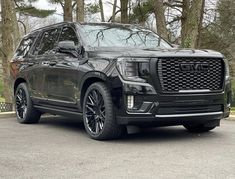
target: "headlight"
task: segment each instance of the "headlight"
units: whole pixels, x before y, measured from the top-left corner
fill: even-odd
[[[149,59],[139,58],[119,58],[117,61],[117,68],[119,72],[124,80],[140,82],[146,82],[146,78],[148,77],[149,73]]]
[[[224,59],[225,65],[225,74],[227,80],[230,76],[229,63],[227,59]]]

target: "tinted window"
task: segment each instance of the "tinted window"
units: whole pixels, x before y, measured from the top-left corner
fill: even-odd
[[[171,48],[171,46],[165,41],[152,31],[138,27],[133,26],[117,25],[92,25],[86,24],[82,26],[82,28],[83,34],[85,39],[89,46],[94,47],[125,47],[146,48],[154,48],[158,47],[165,48]]]
[[[15,54],[15,56],[20,56],[25,57],[28,53],[33,44],[33,43],[35,39],[35,37],[27,37],[23,39],[20,44]]]
[[[58,31],[60,30],[56,29],[50,29],[52,30],[45,31],[42,35],[40,39],[41,39],[41,44],[36,45],[35,49],[34,50],[33,54],[37,54],[40,55],[52,53],[55,46],[55,43],[58,37]]]
[[[59,39],[59,43],[61,41],[72,41],[76,44],[74,45],[78,45],[78,39],[76,34],[73,28],[69,27],[64,27],[62,30],[62,32]]]

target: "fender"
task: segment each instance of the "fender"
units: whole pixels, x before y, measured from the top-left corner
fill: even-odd
[[[98,71],[90,71],[92,72],[87,72],[83,77],[79,85],[79,90],[81,90],[86,80],[90,78],[97,78],[103,81],[107,81],[108,78],[106,74],[102,72]]]
[[[108,81],[108,77],[105,73],[98,71],[90,71],[92,72],[87,72],[82,78],[80,83],[78,87],[78,108],[81,109],[82,109],[82,103],[81,105],[83,97],[84,94],[82,90],[84,86],[84,85],[87,81],[87,80],[91,79],[92,80],[91,83],[98,81],[102,81],[106,83],[108,83],[109,79]]]

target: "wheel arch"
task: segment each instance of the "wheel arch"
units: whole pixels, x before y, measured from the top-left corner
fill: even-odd
[[[81,110],[83,106],[83,102],[86,91],[89,87],[91,85],[94,83],[98,82],[102,82],[107,83],[108,78],[104,73],[100,72],[90,72],[92,73],[88,73],[83,79],[80,86],[80,102]]]
[[[14,87],[13,91],[14,89],[14,95],[15,93],[15,92],[19,84],[23,83],[27,83],[25,79],[21,77],[19,78],[17,78],[14,83]]]

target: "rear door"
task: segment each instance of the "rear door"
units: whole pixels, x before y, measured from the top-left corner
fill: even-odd
[[[42,78],[40,71],[37,70],[40,68],[39,62],[36,59],[31,53],[31,49],[33,48],[33,45],[38,37],[39,32],[35,32],[31,34],[22,39],[21,43],[17,49],[13,58],[14,59],[12,64],[11,65],[11,73],[14,78],[17,78],[18,73],[22,78],[26,79],[29,91],[31,96],[34,97],[40,97],[41,91]]]
[[[48,103],[48,94],[52,93],[52,92],[56,93],[56,86],[58,86],[59,80],[59,79],[58,75],[53,72],[55,71],[50,71],[51,63],[56,51],[55,46],[58,39],[59,35],[61,29],[57,27],[57,28],[54,27],[49,29],[43,30],[40,36],[39,40],[36,44],[32,52],[32,56],[36,56],[36,63],[37,61],[39,67],[37,69],[35,74],[35,78],[40,79],[40,82],[34,81],[37,84],[34,84],[35,88],[35,89],[39,89],[37,91],[38,93],[36,97],[38,99],[35,99],[41,103]]]

